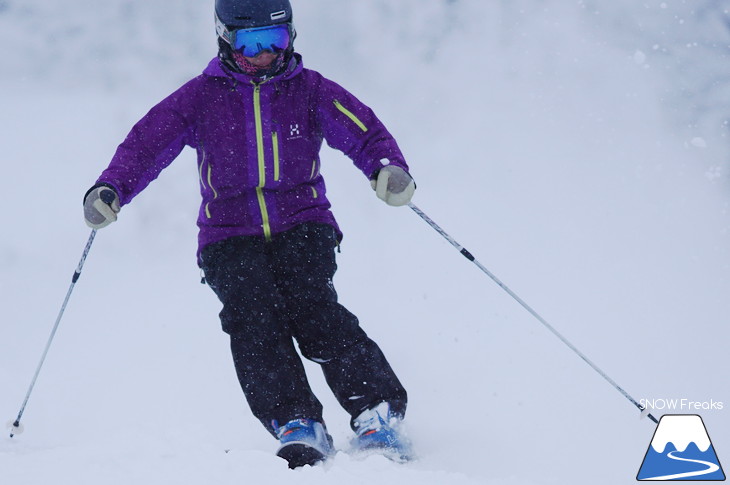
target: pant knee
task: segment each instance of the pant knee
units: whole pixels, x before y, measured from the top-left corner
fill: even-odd
[[[362,343],[369,339],[365,332],[357,324],[350,328],[344,329],[334,329],[330,326],[322,328],[317,328],[313,331],[298,333],[295,337],[299,346],[302,355],[309,360],[320,363],[328,362],[344,358],[349,354],[362,346]]]

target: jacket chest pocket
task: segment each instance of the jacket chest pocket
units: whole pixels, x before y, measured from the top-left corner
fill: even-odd
[[[281,138],[279,132],[279,130],[275,127],[274,131],[271,132],[272,155],[273,161],[273,178],[276,183],[280,182],[281,178]]]
[[[288,123],[273,123],[270,138],[273,168],[273,179],[276,184],[289,187],[309,182],[319,175],[318,149],[314,148],[312,142],[305,134],[306,127],[295,122]]]

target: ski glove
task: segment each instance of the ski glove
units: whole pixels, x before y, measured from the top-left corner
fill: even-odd
[[[408,172],[398,166],[392,165],[387,165],[380,170],[371,181],[371,185],[376,192],[377,197],[384,201],[389,205],[394,206],[400,206],[408,204],[410,202],[416,188],[415,182]]]
[[[117,214],[120,210],[120,204],[119,197],[114,189],[106,185],[100,184],[92,187],[85,196],[84,201],[84,215],[86,223],[90,228],[98,229],[105,227],[117,220]]]

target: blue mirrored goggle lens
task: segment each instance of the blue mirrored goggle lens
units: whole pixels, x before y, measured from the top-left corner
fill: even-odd
[[[264,50],[269,50],[273,52],[284,50],[289,46],[290,40],[290,33],[287,25],[282,24],[277,26],[254,29],[245,29],[234,31],[233,34],[234,40],[233,45],[234,49],[240,51],[245,57],[254,57]]]

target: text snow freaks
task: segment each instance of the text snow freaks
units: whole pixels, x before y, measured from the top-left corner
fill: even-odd
[[[640,405],[646,409],[657,410],[680,411],[721,410],[725,407],[722,401],[709,400],[711,401],[696,401],[688,399],[662,398],[657,399],[640,399]]]

